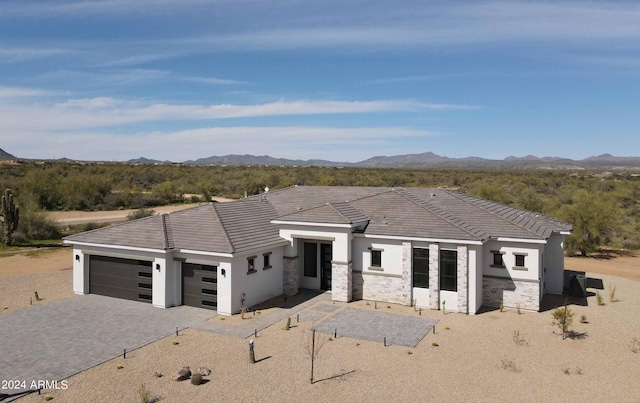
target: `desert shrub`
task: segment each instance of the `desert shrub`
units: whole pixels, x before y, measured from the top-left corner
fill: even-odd
[[[201,374],[197,373],[196,373],[191,376],[191,383],[194,385],[199,385],[201,384],[203,379]]]
[[[515,330],[513,333],[512,338],[515,344],[521,346],[528,346],[528,341],[525,336],[520,334],[519,330]]]
[[[132,212],[127,215],[127,220],[131,221],[134,220],[147,217],[154,215],[155,211],[153,209],[145,208],[140,208]]]
[[[552,311],[553,320],[552,324],[558,327],[562,332],[562,336],[564,340],[566,337],[566,333],[569,331],[573,321],[573,317],[574,313],[567,307],[567,303],[565,301],[565,306]]]
[[[151,402],[151,396],[150,392],[143,383],[138,390],[138,399],[140,403],[147,403]]]
[[[38,207],[34,202],[28,200],[20,205],[20,217],[17,234],[20,237],[25,240],[44,240],[60,238],[61,234],[58,228],[52,220],[48,219],[46,213]]]
[[[597,304],[600,306],[604,305],[603,298],[599,291],[597,289],[596,291],[596,296]]]
[[[610,284],[609,292],[609,296],[610,302],[617,302],[616,291],[616,287],[615,285],[611,286]]]
[[[636,339],[638,338],[633,338],[630,345],[629,346],[630,350],[634,353],[636,353],[640,352],[640,340]]]
[[[502,368],[511,372],[518,373],[522,371],[520,367],[518,367],[514,360],[505,358],[503,358],[502,361]]]
[[[581,315],[580,322],[583,323],[588,323],[588,321],[586,315]]]

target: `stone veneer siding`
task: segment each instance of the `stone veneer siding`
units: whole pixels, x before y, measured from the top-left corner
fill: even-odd
[[[504,307],[511,308],[517,308],[519,303],[520,309],[539,311],[540,307],[540,283],[536,280],[521,280],[491,276],[483,276],[483,305],[494,307],[499,307],[502,301]]]
[[[332,292],[332,301],[348,302],[352,300],[352,263],[332,261],[332,282],[331,286]]]
[[[292,296],[297,294],[299,289],[299,261],[298,256],[289,257],[285,256],[283,258],[283,288],[284,294],[288,296]]]
[[[429,244],[429,291],[430,289],[429,298],[429,307],[432,309],[439,309],[440,298],[439,291],[439,245],[435,244]]]
[[[469,274],[468,265],[468,250],[467,246],[457,246],[457,311],[460,313],[468,313],[468,272]]]
[[[364,299],[364,279],[362,271],[352,271],[352,298],[355,300],[360,300]]]
[[[394,274],[390,274],[382,272],[366,272],[360,273],[363,278],[363,299],[377,301],[410,305],[410,297],[405,293],[406,289],[406,281],[402,275]]]

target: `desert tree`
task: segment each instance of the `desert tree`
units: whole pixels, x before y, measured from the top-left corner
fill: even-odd
[[[574,192],[571,198],[571,204],[563,206],[561,213],[562,217],[573,225],[572,234],[567,237],[567,249],[570,251],[579,251],[581,255],[585,256],[594,251],[600,246],[607,243],[614,233],[619,221],[619,209],[615,200],[604,193],[592,192],[583,189],[579,189]]]
[[[310,357],[311,361],[310,378],[310,383],[313,384],[314,382],[314,369],[315,361],[318,357],[321,351],[328,339],[328,337],[326,334],[322,334],[316,335],[316,329],[306,330],[303,333],[303,338],[302,340],[304,352]]]
[[[552,324],[558,327],[562,332],[562,339],[564,340],[571,327],[573,320],[574,313],[568,307],[568,303],[565,299],[565,303],[564,307],[559,307],[552,311],[553,320]]]

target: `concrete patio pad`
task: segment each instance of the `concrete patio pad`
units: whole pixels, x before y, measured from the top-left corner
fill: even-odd
[[[347,337],[383,343],[386,336],[387,345],[399,345],[409,347],[414,347],[431,331],[438,321],[434,319],[352,308],[344,308],[312,328],[323,333],[333,334],[336,330],[338,337]]]

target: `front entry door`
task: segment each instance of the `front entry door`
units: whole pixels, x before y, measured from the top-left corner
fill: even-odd
[[[331,281],[332,259],[332,244],[321,244],[320,252],[321,266],[321,289],[326,290],[331,290]]]

